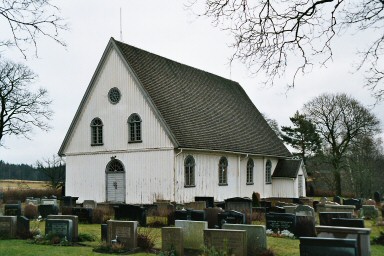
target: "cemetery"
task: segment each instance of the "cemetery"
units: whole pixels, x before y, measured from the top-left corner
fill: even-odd
[[[358,210],[355,203],[346,198],[338,202],[320,197],[318,201],[306,198],[305,204],[298,204],[296,200],[280,200],[276,198],[262,199],[256,208],[251,198],[229,198],[223,202],[217,202],[208,197],[184,204],[176,204],[165,200],[148,205],[110,204],[89,200],[79,203],[76,197],[53,198],[28,198],[24,201],[1,202],[0,221],[0,250],[7,248],[9,255],[18,255],[16,247],[12,244],[18,244],[17,248],[34,251],[40,251],[42,247],[49,247],[53,250],[75,252],[80,250],[93,255],[107,255],[114,253],[140,255],[214,255],[219,252],[225,252],[240,256],[265,255],[322,255],[326,251],[331,255],[384,255],[384,245],[374,243],[380,241],[380,231],[384,230],[381,208],[382,202],[366,205],[363,199]],[[35,208],[36,214],[28,213]],[[11,247],[17,252],[12,252]]]

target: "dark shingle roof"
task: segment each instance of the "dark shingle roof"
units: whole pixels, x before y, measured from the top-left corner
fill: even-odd
[[[211,150],[230,151],[283,157],[290,156],[290,153],[273,131],[238,83],[186,65],[168,59],[148,52],[112,39],[121,52],[127,63],[135,73],[139,81],[150,97],[176,139],[179,148],[207,149]]]
[[[292,178],[296,178],[298,174],[302,161],[301,159],[280,159],[278,162],[273,174],[272,177],[279,177]]]

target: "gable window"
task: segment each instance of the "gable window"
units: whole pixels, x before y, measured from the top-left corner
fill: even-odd
[[[250,185],[253,184],[253,175],[254,163],[253,159],[250,158],[247,163],[246,181],[246,184]]]
[[[267,160],[266,164],[265,175],[265,181],[268,185],[269,184],[272,182],[271,175],[272,177],[272,164],[270,160]]]
[[[129,142],[131,143],[138,142],[142,142],[141,131],[141,119],[139,115],[135,113],[128,118],[129,132]]]
[[[185,185],[186,187],[190,187],[195,186],[195,161],[193,157],[189,155],[185,160],[184,164],[185,172]]]
[[[98,145],[103,145],[103,124],[100,118],[94,118],[91,122],[91,145],[95,146]]]
[[[228,185],[227,177],[227,173],[228,163],[226,158],[222,156],[219,162],[219,168],[218,172],[219,180],[219,185]]]

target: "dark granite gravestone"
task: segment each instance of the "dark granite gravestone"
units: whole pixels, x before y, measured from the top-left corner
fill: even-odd
[[[325,238],[316,238],[300,237],[300,256],[357,256],[358,254],[357,241],[354,239],[347,239]]]
[[[162,251],[169,251],[174,250],[177,256],[184,256],[183,229],[180,227],[163,227],[161,231],[162,245]]]
[[[72,220],[68,219],[47,219],[45,225],[45,234],[54,234],[62,238],[66,237],[67,240],[71,242],[73,241],[73,236],[72,238],[73,230],[73,224]]]
[[[353,205],[357,208],[355,209],[358,210],[362,207],[362,201],[358,199],[343,199],[343,205]]]
[[[348,227],[365,228],[364,221],[364,219],[352,218],[332,218],[331,225],[329,226],[337,226]]]
[[[274,213],[285,213],[285,211],[284,207],[274,206],[275,207],[270,207],[269,210],[269,212]]]
[[[377,191],[375,191],[374,194],[374,199],[376,203],[380,203],[381,201],[381,196],[379,192]]]
[[[205,221],[206,219],[205,215],[205,211],[203,210],[191,210],[190,213],[190,220],[193,221]]]
[[[147,215],[146,212],[146,208],[144,207],[133,205],[125,204],[121,204],[113,207],[115,212],[115,219],[117,220],[121,220],[138,221],[140,225],[140,226],[145,227],[146,225],[146,219]]]
[[[219,228],[221,228],[223,223],[236,224],[244,224],[246,223],[245,214],[235,211],[224,211],[226,212],[218,213],[218,220]]]
[[[68,220],[68,219],[72,221],[72,233],[71,238],[72,236],[72,241],[76,242],[77,240],[78,242],[78,216],[72,215],[48,215],[47,218],[48,219]]]
[[[0,237],[3,238],[15,238],[17,233],[17,216],[0,216]]]
[[[78,216],[79,223],[80,222],[85,222],[90,224],[92,223],[93,215],[93,210],[92,208],[74,207],[70,209],[72,209],[72,215],[74,215]]]
[[[206,219],[208,223],[208,227],[209,229],[218,228],[219,226],[218,218],[218,214],[223,212],[225,211],[221,208],[215,207],[211,208],[208,208],[204,209],[206,217]]]
[[[67,196],[64,196],[61,198],[62,202],[62,206],[67,207],[74,207],[76,206],[76,202],[78,199],[78,197]]]
[[[313,216],[296,215],[296,220],[295,231],[294,235],[297,237],[316,237],[315,221],[315,217]]]
[[[352,218],[352,213],[350,212],[321,212],[320,211],[319,216],[320,225],[325,226],[331,226],[332,224],[332,219],[335,218]]]
[[[23,216],[18,216],[17,219],[17,236],[23,239],[31,238],[30,237],[30,223],[29,219]]]
[[[244,214],[246,218],[246,222],[247,224],[251,224],[252,209],[252,199],[251,199],[247,197],[236,197],[232,198],[229,198],[225,200],[225,209],[226,211],[231,210],[240,212]]]
[[[333,202],[334,202],[341,205],[342,201],[342,200],[340,196],[334,196],[333,198]]]
[[[4,192],[0,191],[0,203],[2,203],[3,202]]]
[[[4,207],[4,215],[7,216],[21,216],[21,204],[5,204]]]
[[[108,225],[106,224],[101,224],[101,239],[104,243],[105,242],[107,241],[108,233]]]
[[[39,205],[38,208],[39,215],[43,217],[41,218],[45,218],[49,215],[57,215],[59,211],[59,208],[55,205]]]
[[[190,211],[183,209],[185,210],[175,210],[174,215],[174,219],[177,220],[190,220]]]
[[[262,207],[267,208],[267,212],[268,212],[270,207],[272,207],[272,203],[271,201],[267,201],[264,200],[260,201],[260,207]]]
[[[286,230],[288,230],[290,233],[295,234],[296,221],[296,217],[294,214],[280,213],[267,213],[266,216],[266,228],[267,230],[271,230],[275,232]]]
[[[195,196],[195,201],[205,201],[206,203],[206,208],[213,208],[214,206],[214,197],[209,197],[197,196],[196,198]]]

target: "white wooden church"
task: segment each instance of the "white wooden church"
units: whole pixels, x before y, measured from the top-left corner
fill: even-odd
[[[152,203],[158,200],[170,200],[180,203],[194,201],[194,196],[212,196],[217,202],[232,197],[251,197],[253,192],[258,192],[263,197],[296,197],[305,196],[305,181],[306,173],[300,160],[291,160],[291,154],[270,127],[238,83],[148,52],[115,40],[111,37],[60,148],[59,155],[66,158],[66,195],[79,197],[79,202],[88,199],[100,202],[124,202],[134,204],[143,204]]]

